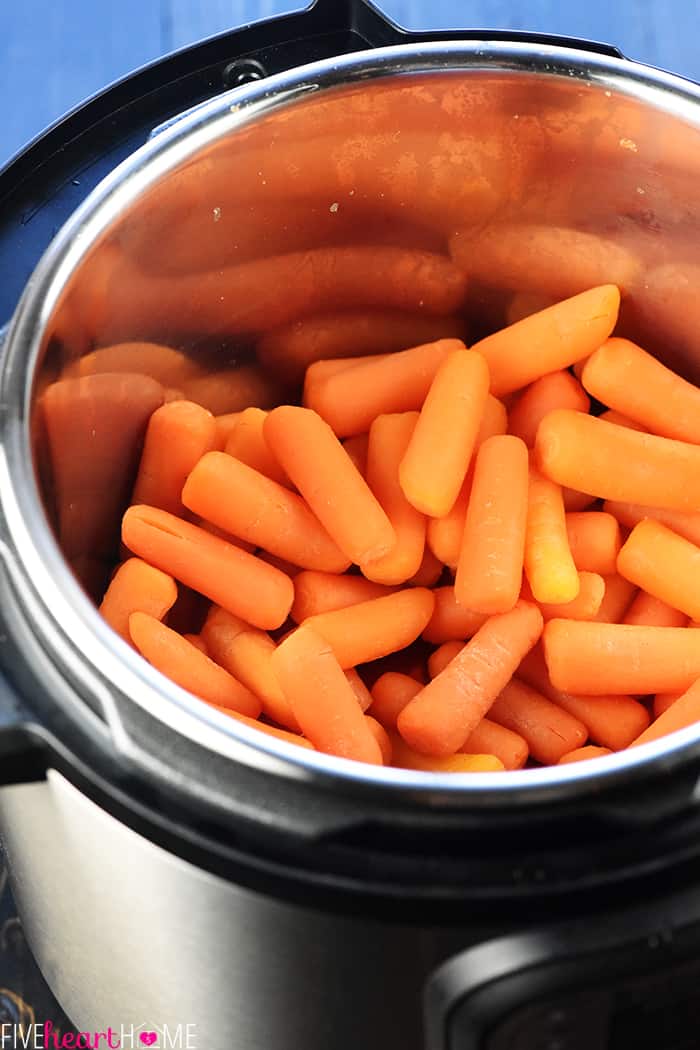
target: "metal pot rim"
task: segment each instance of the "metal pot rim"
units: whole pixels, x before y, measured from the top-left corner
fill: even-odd
[[[312,93],[394,75],[481,71],[572,78],[632,96],[700,126],[700,88],[683,78],[622,59],[564,47],[493,41],[485,32],[483,40],[406,44],[360,52],[300,67],[220,95],[183,116],[134,153],[103,180],[57,234],[29,280],[12,321],[0,372],[1,443],[0,448],[0,502],[5,534],[1,552],[16,601],[30,616],[52,661],[68,675],[81,695],[98,697],[117,746],[138,760],[148,757],[123,739],[118,704],[131,701],[172,731],[209,750],[259,770],[344,791],[381,792],[434,804],[481,806],[525,804],[593,792],[646,776],[652,769],[673,770],[700,756],[700,725],[637,749],[567,766],[501,773],[454,775],[375,768],[296,748],[228,719],[156,673],[107,627],[72,575],[47,524],[31,462],[29,427],[32,382],[44,332],[63,289],[94,243],[141,195],[200,150],[255,120]]]

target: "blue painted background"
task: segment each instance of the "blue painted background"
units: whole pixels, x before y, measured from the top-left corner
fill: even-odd
[[[88,95],[136,67],[164,53],[204,37],[253,20],[302,8],[305,0],[0,0],[0,164],[54,119]],[[530,29],[586,37],[616,43],[628,56],[700,79],[700,48],[698,44],[700,0],[374,0],[399,23],[411,28],[451,28],[459,26]]]

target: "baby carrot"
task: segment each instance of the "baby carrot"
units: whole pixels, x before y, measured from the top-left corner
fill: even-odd
[[[606,584],[604,578],[597,573],[579,572],[579,592],[575,599],[566,603],[538,603],[545,621],[556,618],[562,618],[578,620],[594,620],[599,612],[605,595]],[[526,600],[533,600],[530,587],[525,580],[521,595]]]
[[[381,414],[420,410],[440,365],[453,351],[465,349],[463,341],[454,339],[444,339],[386,356],[377,360],[345,369],[321,382],[306,385],[304,403],[317,412],[327,421],[340,438],[367,432],[374,418]]]
[[[410,701],[398,717],[398,730],[409,746],[422,753],[437,756],[446,756],[460,749],[509,681],[521,660],[537,641],[542,631],[543,620],[536,606],[520,601],[511,611],[491,617],[444,670]]]
[[[316,361],[307,368],[304,381],[303,403],[307,404],[315,389],[323,385],[327,379],[356,368],[361,365],[370,364],[388,360],[391,355],[387,354],[373,354],[356,357],[342,357]]]
[[[617,321],[620,297],[617,287],[613,285],[603,285],[583,292],[532,315],[479,341],[471,348],[486,357],[491,377],[491,392],[497,397],[518,390],[542,376],[569,366],[592,353],[611,333]]]
[[[621,525],[631,528],[647,518],[657,521],[692,543],[700,546],[700,513],[689,513],[627,502],[613,501],[606,501],[604,509],[615,516]]]
[[[618,623],[622,621],[637,592],[635,585],[616,573],[604,577],[605,591],[600,607],[594,618],[596,622],[609,623]]]
[[[228,628],[220,622],[210,623],[206,632],[209,654],[213,660],[240,681],[261,701],[264,712],[275,722],[289,730],[298,731],[299,727],[274,673],[271,658],[277,646],[266,632],[249,628],[242,631]]]
[[[616,519],[612,514],[595,511],[566,513],[566,527],[569,546],[577,570],[607,575],[615,573],[618,554],[621,546],[620,528]]]
[[[622,548],[618,557],[618,570],[621,575],[654,596],[693,619],[700,618],[700,548],[653,520],[645,520],[635,526]]]
[[[610,409],[600,413],[599,418],[611,423],[639,431],[645,431],[645,427],[619,412]]]
[[[586,745],[586,746],[574,749],[561,757],[558,761],[558,765],[562,765],[602,757],[613,753],[609,748],[592,745]]]
[[[463,641],[473,636],[483,625],[487,619],[486,614],[479,613],[457,602],[454,586],[437,587],[433,592],[435,603],[434,610],[422,636],[425,641],[438,645],[454,640]]]
[[[394,734],[391,738],[393,749],[392,763],[395,767],[427,772],[448,773],[500,772],[504,770],[504,765],[500,759],[493,755],[456,753],[448,756],[435,756],[422,754],[409,747],[399,734]]]
[[[207,614],[200,633],[207,650],[213,653],[219,651],[232,640],[240,634],[253,629],[250,624],[220,606],[212,605]],[[220,662],[217,654],[214,658],[216,662]]]
[[[631,747],[647,743],[700,722],[700,682],[696,679],[679,698],[660,714],[650,726],[632,742]],[[688,630],[689,635],[695,633]]]
[[[129,628],[132,641],[141,654],[158,670],[178,685],[210,703],[233,709],[250,717],[256,717],[260,712],[260,703],[249,690],[180,635],[146,613],[134,612],[129,619]]]
[[[533,594],[537,601],[552,604],[559,604],[573,601],[579,593],[580,581],[569,547],[561,486],[531,469],[529,483],[524,555],[524,569]]]
[[[555,410],[540,423],[535,446],[536,460],[541,472],[552,480],[604,499],[635,502],[644,500],[653,505],[676,510],[700,510],[700,446],[639,432],[580,413],[567,410]]]
[[[541,421],[551,410],[565,408],[575,411],[588,412],[590,408],[590,401],[579,381],[565,369],[548,374],[533,382],[518,398],[509,413],[509,421],[508,432],[521,438],[529,448],[534,446],[537,430]]]
[[[366,477],[367,467],[369,434],[363,434],[348,438],[343,443],[343,447],[361,476]]]
[[[263,429],[266,413],[262,409],[251,407],[237,414],[237,421],[232,428],[224,446],[224,451],[269,478],[283,485],[289,485],[289,480],[284,472],[271,453],[264,437]]]
[[[100,606],[99,611],[110,626],[126,641],[130,643],[129,620],[131,613],[138,611],[147,613],[160,621],[174,604],[178,593],[174,579],[138,558],[130,558],[119,567],[111,581]]]
[[[435,586],[442,576],[444,569],[444,565],[433,553],[430,549],[426,547],[418,571],[407,582],[412,586],[427,587],[431,587]]]
[[[297,733],[287,731],[238,713],[232,710],[217,705],[213,705],[220,711],[233,719],[273,737],[304,748],[308,750],[315,750],[312,744],[302,736]]]
[[[188,477],[182,493],[182,499],[185,506],[220,528],[296,565],[306,568],[340,573],[349,567],[349,562],[300,496],[231,456],[220,452],[210,452],[201,458]]]
[[[358,564],[380,557],[390,551],[396,543],[396,535],[387,516],[327,423],[312,410],[291,406],[282,406],[270,412],[265,422],[264,435],[272,451],[321,523],[346,557]]]
[[[368,712],[386,728],[392,730],[396,729],[396,722],[399,714],[408,703],[423,687],[422,683],[416,680],[409,675],[397,672],[386,672],[376,680],[371,690],[372,702]]]
[[[507,770],[514,770],[523,768],[527,760],[529,752],[527,741],[518,733],[485,717],[467,739],[460,752],[468,754],[492,754],[501,761]]]
[[[194,401],[206,408],[216,416],[241,411],[253,405],[263,408],[268,408],[280,402],[282,389],[277,379],[265,374],[262,370],[253,365],[238,365],[218,372],[207,372],[188,380],[183,383],[184,394],[189,400]]]
[[[468,469],[489,393],[489,372],[484,358],[467,350],[455,350],[440,366],[432,382],[401,463],[399,473],[402,489],[409,502],[418,510],[433,517],[441,517],[451,510],[456,500]]]
[[[391,738],[382,724],[370,715],[365,714],[365,720],[366,724],[376,741],[380,749],[384,765],[390,765],[393,757],[393,746]]]
[[[629,340],[621,338],[610,338],[591,355],[583,372],[582,383],[588,391],[605,404],[644,426],[654,434],[696,444],[700,442],[700,388],[685,380],[650,354]]]
[[[506,309],[506,324],[511,325],[554,304],[557,300],[550,295],[532,292],[516,292],[511,299]]]
[[[435,677],[444,670],[454,657],[463,649],[465,642],[454,640],[455,641],[445,642],[430,655],[427,662],[429,675],[431,679]]]
[[[460,555],[455,581],[455,596],[460,604],[486,614],[506,612],[515,605],[521,588],[528,512],[528,450],[520,438],[504,435],[491,437],[482,445],[477,454]]]
[[[380,747],[368,726],[361,708],[328,642],[310,627],[302,624],[278,646],[271,659],[274,672],[304,734],[319,751],[343,757],[376,764],[383,764]]]
[[[341,609],[393,593],[393,589],[371,581],[361,576],[342,575],[306,570],[297,574],[294,580],[295,596],[290,614],[292,619],[298,624],[310,617],[318,614]]]
[[[167,387],[180,388],[185,380],[201,374],[201,368],[194,360],[181,352],[168,346],[145,342],[128,342],[100,348],[84,355],[66,369],[65,376],[83,377],[103,373],[125,373],[146,375]]]
[[[677,700],[682,696],[684,691],[677,691],[657,693],[653,702],[653,716],[656,719],[667,710]]]
[[[562,490],[564,502],[564,506],[567,513],[572,512],[581,512],[590,507],[596,501],[594,496],[589,494],[580,492],[574,489],[563,486]]]
[[[135,506],[128,509],[122,522],[122,537],[125,544],[133,553],[257,627],[268,629],[279,627],[286,619],[294,597],[293,582],[280,571],[221,539],[211,535],[202,529],[155,508]]]
[[[640,589],[624,616],[623,622],[627,624],[638,625],[676,627],[684,627],[688,625],[688,617],[682,612],[656,597]]]
[[[213,448],[216,442],[216,423],[212,414],[199,405],[189,401],[173,401],[155,410],[149,421],[131,502],[153,506],[177,515],[183,515],[182,489],[189,474],[202,456]]]
[[[557,619],[547,623],[543,636],[546,660],[553,685],[562,691],[591,695],[612,693],[633,694],[646,694],[686,688],[700,676],[700,632],[684,628],[595,623]]]
[[[216,449],[220,451],[224,450],[227,442],[242,416],[242,412],[233,412],[214,417],[216,426]]]
[[[206,645],[200,635],[196,634],[183,634],[182,636],[191,644],[195,646],[199,651],[208,656],[209,654]]]
[[[506,685],[489,710],[489,718],[523,737],[533,758],[545,764],[556,764],[562,755],[584,744],[589,734],[583,723],[524,683],[514,679]]]
[[[542,645],[538,644],[522,661],[517,672],[519,678],[584,724],[592,741],[615,751],[625,748],[649,723],[649,715],[645,707],[631,696],[623,695],[608,695],[590,696],[573,694],[560,691],[552,685],[543,652]]]
[[[366,480],[393,527],[397,542],[390,551],[379,558],[365,561],[362,566],[363,575],[374,581],[390,585],[403,583],[417,573],[421,566],[425,548],[426,518],[406,499],[399,480],[399,468],[412,436],[418,417],[417,413],[381,415],[372,422],[369,434]]]
[[[463,318],[426,316],[419,313],[376,309],[369,311],[356,310],[318,314],[298,319],[264,334],[257,346],[257,357],[265,367],[293,382],[299,381],[307,367],[316,361],[344,357],[396,352],[444,337],[462,337],[465,325]]]
[[[301,626],[309,626],[326,640],[343,668],[349,668],[381,658],[406,647],[414,641],[426,627],[434,608],[433,592],[423,588],[412,588],[345,608],[312,616]]]

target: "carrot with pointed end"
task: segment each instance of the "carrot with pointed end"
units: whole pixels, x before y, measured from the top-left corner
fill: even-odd
[[[146,613],[161,621],[177,600],[177,587],[172,576],[162,572],[138,558],[130,558],[120,566],[111,581],[99,608],[100,613],[113,629],[127,642],[131,642],[129,627],[129,618],[132,613],[138,611]]]
[[[645,694],[688,688],[700,675],[700,632],[683,628],[594,623],[559,619],[550,621],[545,627],[544,636],[545,657],[553,685],[563,691],[587,695],[622,694]]]
[[[122,523],[122,540],[133,553],[257,627],[268,630],[279,627],[286,619],[294,597],[293,583],[287,576],[237,547],[157,508],[135,506],[128,509]]]
[[[199,405],[189,401],[172,401],[155,410],[149,421],[131,503],[154,506],[176,515],[183,515],[182,490],[188,476],[202,457],[214,448],[216,441],[216,423],[212,414]]]
[[[561,486],[531,469],[529,484],[524,556],[524,569],[536,601],[551,604],[560,604],[573,601],[578,596],[580,585],[579,577],[569,546]]]
[[[508,433],[521,438],[529,448],[534,446],[537,430],[542,419],[551,411],[564,408],[585,413],[590,410],[590,400],[578,380],[565,369],[548,374],[533,382],[518,398],[509,413]]]
[[[322,416],[340,438],[367,432],[372,422],[378,415],[420,410],[440,366],[452,352],[466,349],[462,340],[445,339],[389,355],[344,369],[318,382],[311,382],[311,368],[307,375],[304,403]]]
[[[588,356],[609,337],[617,321],[620,299],[619,291],[613,284],[596,287],[553,305],[481,340],[471,348],[486,357],[491,377],[491,392],[498,397],[520,389],[544,375],[567,367]]]
[[[430,387],[401,463],[399,472],[402,490],[409,501],[417,510],[432,517],[440,517],[448,513],[454,505],[467,472],[485,409],[489,390],[489,371],[484,357],[467,350],[455,350],[440,366]]]
[[[323,613],[341,609],[393,593],[395,589],[368,580],[361,576],[341,575],[305,570],[296,575],[294,581],[295,597],[290,614],[292,619],[298,624],[310,617]]]
[[[605,404],[643,426],[654,434],[696,444],[700,443],[700,388],[685,380],[635,343],[623,338],[610,338],[589,357],[582,376],[582,383],[588,391]]]
[[[659,715],[649,727],[632,742],[631,747],[639,746],[700,722],[700,682],[697,678],[681,696]],[[696,633],[689,630],[689,634]]]
[[[437,587],[433,592],[435,604],[432,616],[422,635],[424,640],[436,645],[455,640],[463,641],[473,636],[485,623],[487,616],[462,605],[457,601],[454,586]]]
[[[603,757],[613,753],[609,748],[592,745],[586,745],[586,746],[575,749],[563,755],[558,761],[558,765],[563,765]]]
[[[264,437],[263,427],[267,413],[260,408],[250,407],[236,415],[236,421],[231,430],[224,445],[223,451],[281,485],[289,486],[290,482],[284,471],[271,453]]]
[[[455,582],[455,597],[460,604],[486,614],[505,612],[514,607],[519,596],[522,580],[528,510],[528,490],[529,476],[527,448],[520,438],[504,435],[490,438],[482,445],[477,455],[462,544]]]
[[[346,557],[358,564],[381,557],[392,549],[396,542],[396,535],[387,516],[327,423],[312,410],[291,406],[282,406],[269,413],[264,426],[265,437],[273,453],[321,523]]]
[[[537,641],[542,631],[543,621],[537,606],[521,601],[509,612],[491,617],[443,671],[434,679],[404,708],[398,719],[399,731],[408,745],[419,752],[435,756],[446,756],[454,753],[462,747],[508,682],[522,659]]]
[[[622,548],[618,557],[618,570],[621,575],[647,592],[693,619],[700,619],[700,548],[654,520],[645,520],[635,526]]]
[[[412,588],[345,608],[312,616],[303,622],[328,641],[343,668],[349,668],[381,658],[404,648],[413,642],[425,628],[431,617],[434,607],[433,592],[422,588]]]
[[[271,659],[274,672],[304,734],[319,751],[374,764],[382,764],[381,750],[367,722],[351,686],[348,682],[328,642],[310,627],[303,625],[290,634],[277,648]]]
[[[368,712],[386,728],[392,730],[396,729],[396,722],[399,714],[408,703],[423,687],[422,683],[406,674],[389,671],[381,675],[371,688],[372,703]]]
[[[349,560],[342,552],[300,496],[231,456],[220,452],[210,452],[201,458],[188,477],[182,493],[182,502],[192,511],[226,531],[300,567],[340,573],[349,567]]]
[[[570,410],[554,410],[542,422],[538,430],[535,447],[536,462],[540,471],[551,480],[604,499],[639,503],[643,500],[655,506],[684,511],[700,510],[700,446],[636,431]]]
[[[249,690],[188,641],[153,617],[141,612],[133,612],[129,619],[129,628],[132,641],[141,654],[159,671],[181,687],[212,704],[232,709],[250,717],[256,717],[260,712],[260,702]]]
[[[620,526],[614,516],[608,513],[596,511],[566,513],[566,527],[569,546],[575,565],[579,571],[597,573],[603,576],[613,574],[617,571],[617,559],[621,546]]]
[[[372,423],[369,434],[366,480],[393,527],[396,537],[396,544],[389,552],[376,559],[362,562],[362,573],[369,579],[387,585],[397,585],[405,582],[417,573],[421,566],[425,549],[426,517],[407,500],[399,481],[399,468],[412,436],[418,417],[417,413],[381,415]]]

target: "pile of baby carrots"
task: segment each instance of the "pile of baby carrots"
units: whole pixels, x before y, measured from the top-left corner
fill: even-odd
[[[168,400],[149,412],[136,479],[121,527],[122,557],[99,606],[106,621],[160,672],[232,718],[302,747],[370,763],[437,772],[492,771],[572,762],[639,745],[700,721],[700,596],[700,391],[638,346],[614,335],[620,301],[617,285],[602,285],[541,309],[470,346],[452,336],[383,355],[316,357],[291,325],[269,350],[287,371],[305,374],[302,403],[244,410],[217,417],[193,397]],[[42,395],[48,436],[64,411],[60,387],[76,378],[54,384]],[[205,600],[199,619],[182,613]]]

